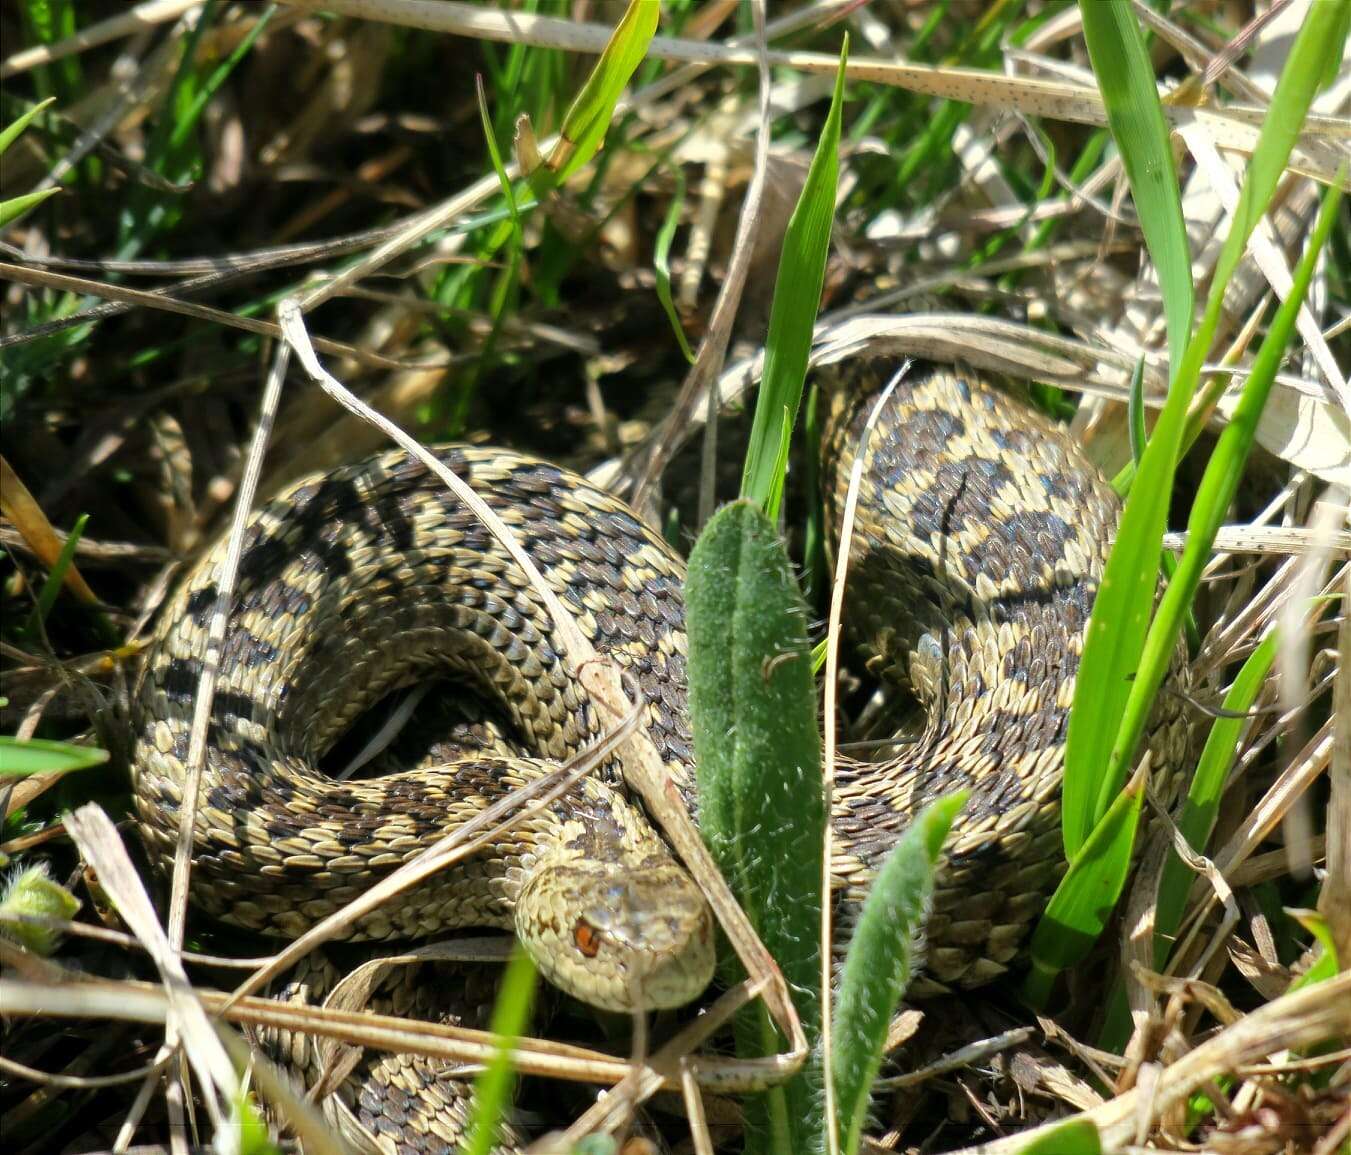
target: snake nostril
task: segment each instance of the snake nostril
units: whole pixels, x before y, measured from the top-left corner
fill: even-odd
[[[600,932],[584,918],[579,918],[574,926],[573,933],[574,942],[580,952],[587,958],[595,958],[599,952],[601,941]]]

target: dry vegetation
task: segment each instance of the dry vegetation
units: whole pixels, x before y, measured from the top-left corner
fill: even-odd
[[[1036,400],[1067,419],[1109,477],[1130,460],[1130,372],[1144,358],[1144,398],[1156,408],[1169,380],[1161,298],[1093,85],[1075,6],[1036,1],[771,4],[772,65],[765,143],[750,6],[699,0],[663,5],[662,36],[638,71],[598,158],[522,215],[519,242],[485,143],[485,118],[507,161],[522,113],[546,148],[621,8],[599,0],[481,8],[462,26],[416,30],[342,3],[155,2],[144,23],[118,2],[76,4],[79,28],[114,22],[94,44],[67,40],[66,3],[23,0],[0,11],[4,125],[46,95],[57,99],[6,152],[0,198],[59,183],[61,192],[5,231],[0,251],[0,412],[5,520],[0,521],[0,734],[72,741],[111,752],[106,765],[0,780],[6,815],[0,850],[20,870],[43,862],[82,904],[27,921],[64,932],[50,958],[0,938],[5,984],[0,1109],[6,1149],[25,1155],[209,1143],[214,1085],[229,1085],[233,1030],[219,1043],[208,1015],[255,1027],[277,1021],[273,1003],[223,998],[276,945],[190,919],[181,960],[163,918],[170,888],[146,866],[129,817],[127,695],[150,623],[185,562],[229,524],[261,420],[272,421],[258,491],[382,448],[389,438],[293,369],[271,415],[264,402],[282,297],[305,299],[304,325],[324,366],[347,390],[425,444],[456,439],[508,445],[587,471],[637,500],[687,546],[711,501],[734,495],[748,427],[734,416],[758,371],[783,234],[824,119],[843,28],[853,43],[838,200],[815,355],[825,360],[863,348],[945,358],[1037,381]],[[1199,749],[1240,667],[1279,623],[1276,657],[1222,753],[1237,752],[1164,974],[1153,969],[1154,900],[1173,826],[1153,821],[1116,922],[1038,1015],[1012,982],[964,999],[920,1002],[897,1021],[868,1151],[1019,1150],[1019,1131],[1081,1111],[1100,1124],[1106,1149],[1333,1155],[1351,1149],[1351,972],[1298,988],[1320,951],[1299,911],[1320,910],[1345,967],[1351,953],[1351,679],[1336,658],[1351,649],[1346,260],[1351,238],[1342,210],[1194,607],[1189,704]],[[1299,16],[1295,6],[1186,0],[1164,17],[1142,8],[1159,82],[1184,94],[1169,107],[1200,301],[1257,123],[1215,109],[1266,103]],[[692,1027],[656,1022],[650,1064],[630,1064],[627,1026],[607,1037],[573,1007],[536,1024],[544,1038],[520,1052],[524,1110],[630,1137],[624,1150],[739,1150],[737,1096],[680,1084],[673,1059],[701,1044]],[[1247,366],[1348,146],[1346,72],[1323,95],[1228,297],[1211,362]],[[312,1009],[290,1025],[369,1046],[479,1063],[492,1053],[484,1037]],[[1181,469],[1166,544],[1180,548],[1198,476],[1231,407],[1223,401]],[[344,1148],[260,1063],[252,1084],[318,1151]],[[1135,1022],[1107,1050],[1101,1013],[1122,984]],[[841,742],[872,738],[861,690],[842,699]],[[698,480],[710,384],[722,406],[713,472]],[[60,591],[43,583],[77,518],[83,527]],[[791,488],[785,532],[801,560],[805,499]],[[675,316],[700,360],[691,370],[659,293],[668,272]],[[192,1078],[163,1045],[165,1016],[194,1061]],[[749,189],[760,185],[753,242],[738,230]],[[745,271],[745,292],[714,309],[732,268]],[[92,800],[111,822],[63,816]],[[627,1078],[623,1093],[597,1101],[593,1088]],[[532,22],[525,8],[578,23]]]

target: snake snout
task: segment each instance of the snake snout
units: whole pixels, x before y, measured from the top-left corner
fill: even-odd
[[[701,994],[713,975],[715,953],[712,912],[692,879],[672,861],[632,867],[618,863],[610,866],[573,862],[536,872],[524,885],[514,907],[517,935],[545,977],[567,993],[601,1009],[620,1012],[679,1007]]]

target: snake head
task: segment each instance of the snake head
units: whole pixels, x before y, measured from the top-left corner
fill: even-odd
[[[535,871],[524,884],[515,904],[516,935],[548,981],[590,1005],[617,1012],[677,1007],[690,1002],[702,992],[712,977],[715,955],[712,912],[692,879],[673,861],[604,865],[575,859]]]

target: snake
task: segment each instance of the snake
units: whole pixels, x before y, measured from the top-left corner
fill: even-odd
[[[293,939],[496,802],[580,755],[603,734],[605,714],[589,698],[543,597],[501,542],[422,464],[399,449],[298,481],[249,515],[224,632],[193,831],[190,897],[198,911],[245,929]],[[846,594],[848,629],[868,670],[915,699],[920,734],[883,760],[843,764],[832,798],[837,926],[847,933],[880,866],[925,803],[960,786],[970,793],[944,848],[923,945],[926,980],[945,990],[982,986],[1010,969],[1065,865],[1058,820],[1068,718],[1086,632],[1120,503],[1068,431],[1018,397],[958,365],[922,365],[901,377],[865,439],[867,419],[894,364],[864,357],[818,375],[830,411],[820,453],[828,538],[837,532],[856,460],[861,468]],[[608,763],[469,858],[360,918],[346,932],[354,942],[421,940],[466,927],[510,929],[554,986],[606,1010],[677,1007],[697,998],[713,976],[716,934],[707,901]],[[435,453],[497,513],[594,650],[620,666],[640,700],[641,722],[684,803],[697,816],[680,553],[628,505],[569,470],[508,449],[448,445]],[[150,856],[168,870],[177,839],[193,713],[228,544],[224,538],[199,559],[161,613],[134,701],[133,799]],[[354,722],[395,690],[445,678],[492,705],[517,746],[471,749],[450,763],[339,781],[320,763]],[[428,1127],[403,1111],[403,1128]]]

